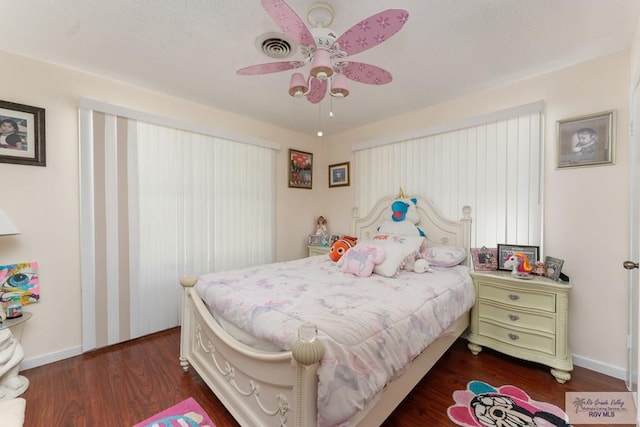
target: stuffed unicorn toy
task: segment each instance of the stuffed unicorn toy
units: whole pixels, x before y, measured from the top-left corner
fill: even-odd
[[[390,210],[389,219],[386,219],[378,228],[378,232],[397,235],[413,235],[426,236],[422,229],[416,225],[420,220],[417,208],[417,198],[406,198],[401,187],[398,197],[394,200],[390,206]]]
[[[341,271],[347,273],[353,274],[360,277],[367,277],[371,275],[375,266],[383,262],[386,255],[385,251],[380,247],[373,245],[359,245],[352,248],[348,249],[341,259]]]

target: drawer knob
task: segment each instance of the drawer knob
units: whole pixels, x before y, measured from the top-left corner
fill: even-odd
[[[519,339],[519,336],[517,334],[509,333],[508,336],[510,339],[514,341]]]
[[[520,296],[516,294],[509,294],[508,297],[512,300],[514,301],[519,300]]]
[[[509,314],[508,316],[511,321],[515,321],[519,320],[519,316],[514,314]]]

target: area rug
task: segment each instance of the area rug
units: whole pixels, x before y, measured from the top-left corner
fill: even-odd
[[[511,385],[502,386],[497,388],[481,381],[470,381],[466,390],[454,391],[453,398],[455,405],[449,407],[447,411],[450,420],[459,426],[468,427],[492,427],[507,426],[511,427],[528,426],[559,426],[566,427],[570,426],[568,415],[561,409],[554,405],[533,400],[523,390]]]
[[[143,421],[132,427],[216,427],[204,410],[192,397],[187,399]]]

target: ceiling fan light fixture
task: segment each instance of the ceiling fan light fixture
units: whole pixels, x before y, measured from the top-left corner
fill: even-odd
[[[293,97],[299,98],[303,97],[307,93],[309,89],[305,77],[300,73],[294,73],[291,77],[289,88],[289,94]]]
[[[320,80],[325,80],[333,75],[333,65],[330,56],[330,52],[327,50],[318,48],[314,54],[311,69],[311,75],[316,78]]]
[[[344,74],[340,73],[336,73],[333,77],[331,83],[331,87],[330,92],[332,96],[342,98],[349,96],[348,79]]]
[[[332,23],[334,16],[334,11],[332,7],[328,4],[323,2],[317,2],[309,6],[307,16],[307,21],[312,28],[326,28]]]

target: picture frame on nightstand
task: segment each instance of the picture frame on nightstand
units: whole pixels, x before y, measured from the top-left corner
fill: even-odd
[[[545,276],[557,282],[559,280],[563,264],[564,264],[564,260],[554,257],[546,256],[544,261],[545,271]]]
[[[308,235],[308,245],[317,246],[323,246],[326,241],[326,235],[321,235],[312,234]]]
[[[475,272],[476,271],[492,271],[497,269],[497,248],[487,248],[485,245],[481,248],[471,248],[471,253]]]
[[[535,266],[535,262],[539,260],[539,246],[518,245],[502,244],[498,244],[497,246],[498,264],[497,266],[498,270],[512,271],[504,266],[507,256],[515,253],[519,253],[527,257],[528,261],[531,266]]]

